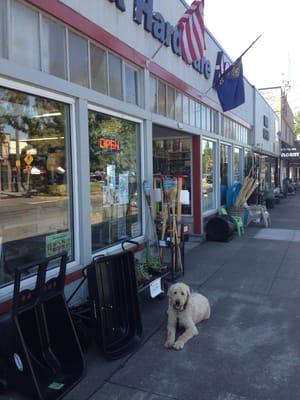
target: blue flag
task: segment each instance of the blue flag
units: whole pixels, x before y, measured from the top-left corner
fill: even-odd
[[[245,102],[244,84],[242,62],[240,57],[225,71],[215,83],[214,87],[217,91],[218,97],[223,111],[227,111],[237,107]]]

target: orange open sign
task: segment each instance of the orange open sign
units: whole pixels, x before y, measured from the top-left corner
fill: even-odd
[[[121,148],[120,141],[108,138],[103,137],[99,139],[99,147],[104,150],[119,151],[120,151]]]

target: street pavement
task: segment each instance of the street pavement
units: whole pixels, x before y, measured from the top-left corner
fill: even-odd
[[[296,400],[300,398],[300,267],[299,263],[300,243],[300,193],[282,200],[271,211],[271,228],[255,225],[247,227],[244,235],[226,243],[214,242],[195,242],[192,236],[186,247],[185,262],[185,275],[181,280],[190,285],[191,289],[206,295],[211,305],[211,318],[199,325],[199,335],[191,339],[181,351],[164,349],[166,321],[167,298],[152,299],[146,294],[140,297],[144,332],[142,344],[132,355],[116,361],[108,361],[104,359],[99,348],[92,345],[85,355],[87,367],[85,377],[64,399],[69,400],[248,400]],[[5,394],[4,400],[21,399],[12,394]]]

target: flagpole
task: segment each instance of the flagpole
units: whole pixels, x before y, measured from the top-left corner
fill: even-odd
[[[150,58],[145,61],[147,69],[150,63],[161,49],[167,42],[176,30],[177,30],[179,26],[182,30],[182,35],[187,21],[190,21],[192,16],[195,12],[201,14],[197,17],[202,20],[203,18],[203,14],[204,0],[194,0],[190,6],[186,6],[186,10],[183,16],[177,22],[171,31],[168,33],[163,41]],[[202,28],[199,20],[199,28],[194,28],[198,36],[199,34],[198,30]],[[183,56],[184,61],[190,64],[191,62],[190,60],[186,61],[187,56]],[[203,53],[203,48],[200,52],[201,56]],[[203,36],[202,40],[204,41],[204,31],[202,36]],[[197,42],[197,50],[199,46]],[[202,46],[205,47],[205,42]],[[191,61],[194,61],[193,57]],[[202,5],[201,10],[199,9]],[[200,37],[199,40],[201,42]],[[194,50],[194,45],[193,48]]]
[[[260,38],[263,34],[262,32],[249,46],[237,59],[237,60],[243,57],[250,49]]]
[[[235,62],[243,57],[253,46],[260,38],[263,34],[262,32],[246,49],[235,61]],[[214,87],[212,86],[203,94],[205,95]],[[226,71],[224,71],[224,73],[222,75],[226,73]]]
[[[148,67],[150,63],[155,57],[161,49],[167,42],[168,40],[171,36],[176,30],[179,24],[178,22],[169,33],[164,40],[156,50],[151,57],[146,60],[146,67]]]
[[[171,36],[174,31],[175,33],[175,27],[174,29],[171,33],[170,31],[170,35],[166,37],[159,47],[156,50],[148,61],[150,62],[154,59],[157,54],[165,44],[167,41],[169,37],[170,36]]]

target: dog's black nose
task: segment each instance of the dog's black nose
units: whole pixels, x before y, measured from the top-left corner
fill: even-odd
[[[179,306],[180,305],[180,301],[178,300],[175,301],[176,306]]]

